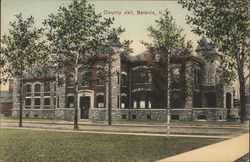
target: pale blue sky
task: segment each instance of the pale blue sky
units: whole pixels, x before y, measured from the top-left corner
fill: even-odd
[[[126,32],[123,34],[122,39],[126,39],[133,40],[132,48],[134,49],[134,54],[138,54],[142,52],[147,49],[139,42],[142,40],[148,41],[149,39],[147,35],[148,33],[146,29],[150,25],[154,25],[154,20],[160,16],[159,11],[163,11],[166,9],[170,10],[170,11],[176,20],[177,24],[184,29],[188,39],[193,40],[195,47],[198,37],[191,33],[190,28],[185,21],[185,16],[187,13],[187,11],[181,8],[177,1],[89,1],[89,3],[94,3],[97,13],[103,13],[103,16],[108,17],[115,17],[115,26],[121,26],[126,29]],[[22,12],[25,17],[32,15],[35,17],[37,26],[41,26],[41,22],[48,17],[49,13],[56,13],[59,6],[63,5],[67,6],[70,2],[69,0],[2,0],[2,10],[1,30],[2,34],[8,33],[8,23],[14,20],[14,14],[19,14],[17,13]],[[104,14],[104,10],[111,11],[123,11],[130,10],[134,11],[134,15],[130,15]],[[136,15],[137,10],[146,11],[154,11],[158,14],[154,15]]]
[[[95,5],[96,12],[101,13],[106,17],[114,17],[115,19],[114,26],[121,26],[126,29],[126,32],[122,35],[121,39],[134,40],[131,46],[134,50],[133,55],[140,54],[147,49],[139,42],[142,40],[146,41],[150,41],[147,30],[146,30],[149,25],[154,25],[154,21],[160,16],[159,11],[163,11],[166,9],[168,9],[176,20],[176,22],[179,26],[183,28],[186,35],[187,40],[193,40],[193,46],[196,47],[197,45],[197,41],[200,37],[193,34],[189,25],[186,24],[185,17],[187,11],[181,8],[177,1],[88,1]],[[1,20],[1,35],[8,33],[9,22],[14,20],[14,15],[21,12],[24,16],[26,18],[32,14],[36,21],[36,26],[41,27],[43,20],[47,18],[50,13],[56,13],[60,5],[64,5],[66,6],[72,1],[68,0],[2,0],[2,4],[1,11],[2,15]],[[127,9],[129,12],[131,9],[134,13],[134,15],[130,15],[120,14],[122,15],[112,14],[104,14],[104,10],[111,11],[121,11],[123,14]],[[154,11],[157,15],[137,15],[137,10],[144,11]]]

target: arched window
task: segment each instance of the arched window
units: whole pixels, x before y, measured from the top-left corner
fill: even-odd
[[[149,74],[148,69],[140,68],[141,69],[137,69],[133,71],[133,79],[135,83],[148,83],[149,81]]]
[[[96,84],[99,86],[103,86],[105,81],[105,79],[103,78],[105,78],[104,74],[103,74],[100,72],[97,73],[97,77]]]
[[[87,72],[83,72],[81,82],[81,86],[85,86],[86,87],[90,86],[91,72],[89,72],[85,71]]]
[[[66,81],[67,87],[73,87],[74,85],[74,79],[75,81],[73,74],[68,74],[66,77]]]
[[[31,93],[31,84],[27,84],[25,87],[25,92],[27,93]]]
[[[35,84],[34,88],[35,86],[35,91],[36,93],[40,93],[41,91],[41,85],[39,84]]]
[[[121,78],[121,85],[123,86],[127,86],[128,82],[127,79],[127,75],[124,73],[122,73]]]

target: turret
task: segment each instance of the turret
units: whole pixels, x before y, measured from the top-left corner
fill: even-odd
[[[201,58],[205,63],[204,66],[203,84],[204,85],[209,86],[213,86],[217,84],[218,83],[218,79],[217,70],[216,72],[217,66],[216,61],[212,62],[207,61],[205,58],[212,53],[216,52],[216,50],[213,46],[209,44],[205,37],[203,36],[199,42],[197,43],[199,43],[196,49],[197,57]]]

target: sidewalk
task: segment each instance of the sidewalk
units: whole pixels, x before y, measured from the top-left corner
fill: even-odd
[[[161,136],[166,134],[167,130],[167,126],[151,125],[118,125],[108,126],[104,123],[79,122],[79,131],[92,132],[108,133],[112,134],[116,133],[116,134],[120,133],[120,134],[124,133],[124,134],[128,133],[141,134],[157,134]],[[178,127],[174,126],[171,126],[170,134],[173,135],[190,136],[194,137],[196,136],[208,138],[231,138],[248,132],[248,129],[242,128],[243,127],[237,128],[225,128],[217,127],[219,128],[199,127],[192,127],[186,126],[188,127],[182,126]],[[30,128],[50,130],[52,129],[57,130],[73,130],[73,122],[43,122],[41,121],[37,122],[27,121],[23,121],[23,128]],[[14,120],[1,120],[0,127],[5,128],[3,127],[14,128],[18,128],[18,121]]]
[[[244,134],[240,136],[224,141],[211,145],[187,152],[177,155],[164,159],[157,161],[160,162],[233,162],[241,157],[245,155],[249,152],[249,132],[248,134]]]

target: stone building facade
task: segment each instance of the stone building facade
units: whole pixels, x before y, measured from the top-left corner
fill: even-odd
[[[170,64],[175,64],[177,68],[174,73],[176,78],[171,78],[170,111],[172,120],[206,120],[211,121],[220,120],[225,121],[231,116],[238,117],[238,109],[233,102],[237,97],[234,92],[234,88],[220,83],[216,68],[216,63],[206,63],[201,53],[213,50],[208,45],[204,37],[196,50],[197,56],[172,56],[170,59]],[[108,119],[108,83],[99,76],[99,71],[94,69],[90,71],[81,70],[79,73],[79,87],[77,96],[72,95],[74,91],[71,79],[73,78],[67,77],[62,85],[58,86],[54,74],[47,78],[41,77],[36,79],[28,75],[23,78],[23,86],[25,90],[23,106],[23,117],[51,118],[58,118],[68,120],[72,120],[74,115],[74,98],[77,97],[78,103],[79,119],[87,119],[93,121],[102,121]],[[160,92],[154,90],[154,80],[148,62],[153,59],[151,52],[145,52],[137,56],[121,56],[119,48],[115,48],[116,55],[113,55],[115,61],[112,64],[112,75],[111,79],[112,87],[112,120],[166,120],[167,116],[167,112],[165,108],[160,106],[164,100]],[[19,82],[15,79],[13,93],[13,105],[12,116],[18,116],[19,112],[19,95],[18,90]],[[108,55],[100,54],[94,63],[99,66],[107,67]],[[183,95],[181,90],[187,82],[191,83],[192,89],[191,93],[183,99]],[[185,76],[184,79],[179,76]]]

